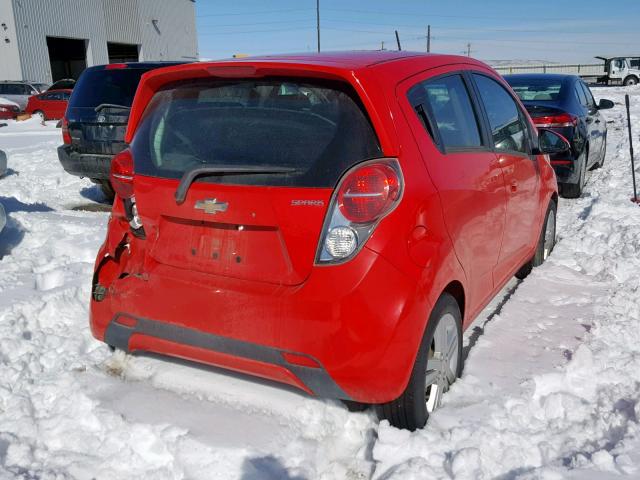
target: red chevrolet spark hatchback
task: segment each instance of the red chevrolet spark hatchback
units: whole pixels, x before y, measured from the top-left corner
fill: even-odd
[[[377,405],[382,415],[399,428],[419,429],[461,371],[462,331],[514,274],[522,276],[544,260],[554,246],[557,192],[555,176],[546,155],[567,148],[567,142],[552,132],[537,132],[510,87],[488,66],[468,58],[407,53],[373,52],[272,57],[175,66],[145,73],[137,90],[125,138],[130,147],[113,159],[111,180],[117,194],[105,242],[98,255],[92,289],[91,324],[93,336],[121,350],[154,352],[213,365],[286,383],[315,395]]]

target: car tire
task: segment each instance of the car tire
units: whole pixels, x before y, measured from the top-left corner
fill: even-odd
[[[115,197],[115,192],[111,184],[108,180],[103,180],[98,183],[103,194],[108,201],[113,202],[113,201]]]
[[[626,86],[630,86],[638,84],[638,78],[632,75],[625,78],[623,83],[625,87]]]
[[[562,196],[566,198],[570,198],[572,199],[579,198],[582,194],[584,186],[586,182],[587,169],[588,149],[585,150],[582,156],[581,154],[582,160],[580,166],[580,171],[579,175],[578,182],[574,184],[572,183],[566,183],[562,185]]]
[[[555,201],[551,200],[547,210],[539,239],[536,247],[536,251],[533,258],[524,265],[516,272],[515,277],[522,280],[530,274],[533,268],[541,265],[546,259],[552,251],[555,246],[556,238],[556,229],[557,205]]]
[[[557,210],[557,205],[555,200],[551,200],[548,207],[545,217],[545,221],[543,227],[532,263],[533,267],[540,266],[548,257],[554,249],[556,242]]]
[[[415,360],[407,386],[401,396],[395,400],[378,406],[377,410],[380,417],[386,419],[395,427],[413,431],[425,425],[430,413],[440,406],[442,395],[459,376],[462,370],[462,318],[457,301],[450,294],[444,293],[436,303],[432,311]]]

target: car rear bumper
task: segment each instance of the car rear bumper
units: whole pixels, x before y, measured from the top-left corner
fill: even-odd
[[[106,246],[99,253],[94,283],[104,287],[106,294],[101,301],[91,300],[91,330],[97,339],[128,352],[146,351],[199,362],[278,381],[322,397],[347,399],[369,403],[383,403],[397,398],[406,386],[429,311],[425,294],[419,294],[417,284],[379,255],[365,247],[350,263],[328,267],[315,267],[304,284],[291,287],[221,277],[145,262],[144,274],[130,274],[123,271],[129,268],[109,259]]]
[[[91,154],[85,154],[74,151],[72,146],[68,145],[61,145],[58,149],[58,156],[61,164],[66,172],[72,175],[94,179],[109,179],[111,163],[113,155]]]

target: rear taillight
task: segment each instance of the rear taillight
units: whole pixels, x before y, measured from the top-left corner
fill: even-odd
[[[63,117],[61,127],[62,135],[64,144],[69,145],[72,143],[72,139],[69,130],[68,121],[66,117]]]
[[[123,200],[130,199],[133,195],[133,158],[129,150],[125,149],[113,157],[111,164],[110,179],[113,188],[117,195]]]
[[[133,181],[134,177],[134,162],[133,157],[129,149],[125,149],[113,157],[111,162],[110,181],[114,191],[123,203],[124,210],[131,230],[134,235],[139,238],[146,238],[145,231],[141,220],[139,216],[134,195]]]
[[[550,128],[573,127],[577,125],[578,121],[577,117],[566,113],[562,113],[557,115],[532,117],[532,119],[535,125],[540,128]]]
[[[352,258],[364,245],[381,219],[392,211],[400,201],[403,189],[403,180],[399,162],[395,159],[379,159],[366,162],[353,168],[344,175],[334,193],[326,218],[316,257],[316,263],[339,263]]]
[[[341,184],[338,193],[338,205],[342,213],[347,220],[357,223],[368,223],[378,218],[397,197],[399,193],[399,176],[393,168],[385,164],[372,164],[355,170],[348,175]]]

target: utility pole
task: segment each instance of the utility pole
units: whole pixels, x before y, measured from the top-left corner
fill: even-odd
[[[396,38],[398,51],[402,51],[401,46],[398,31],[396,30],[395,29],[395,34]]]
[[[428,25],[427,32],[427,52],[429,53],[431,49],[431,27],[432,26]]]
[[[471,43],[468,43],[467,46],[467,56],[470,57],[471,53]]]
[[[384,41],[381,41],[381,51],[384,51],[385,49],[384,45]]]
[[[321,51],[320,42],[320,16],[319,1],[321,0],[316,0],[316,7],[317,27],[317,51],[319,52]]]

